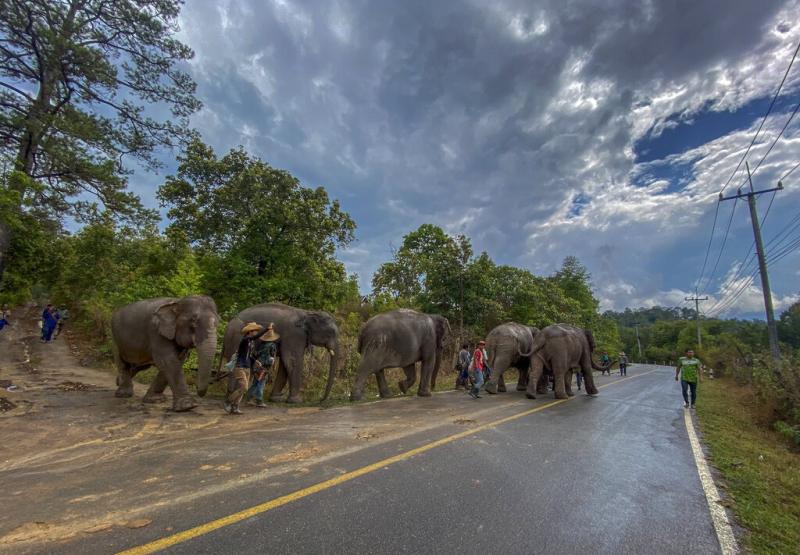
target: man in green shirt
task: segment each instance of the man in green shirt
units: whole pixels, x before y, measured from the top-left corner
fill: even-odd
[[[685,403],[685,408],[695,408],[697,386],[701,379],[700,369],[701,365],[700,360],[694,357],[694,350],[688,349],[685,357],[680,357],[676,370],[675,380],[680,380],[683,398]],[[687,391],[688,388],[691,392],[691,405]]]

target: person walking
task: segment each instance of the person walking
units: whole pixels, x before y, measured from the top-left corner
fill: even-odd
[[[581,370],[576,371],[576,375],[577,389],[580,391],[582,387],[583,376]]]
[[[624,352],[620,352],[618,361],[620,369],[620,376],[626,376],[627,372],[628,358]],[[609,373],[610,375],[610,370]]]
[[[275,332],[273,323],[269,323],[264,334],[256,340],[254,348],[254,357],[251,373],[252,384],[248,390],[246,395],[246,399],[254,402],[255,406],[264,408],[268,405],[263,401],[264,387],[266,383],[271,377],[278,351],[278,343],[280,336]]]
[[[610,376],[611,370],[611,361],[608,353],[604,351],[600,357],[602,372],[601,370],[601,375],[606,375],[606,371]]]
[[[224,404],[225,411],[230,414],[242,414],[239,407],[241,400],[248,388],[248,378],[254,359],[253,354],[254,344],[262,329],[260,325],[255,322],[249,322],[243,326],[241,332],[243,336],[239,344],[236,355],[236,364],[229,377],[228,382],[227,395]]]
[[[0,330],[2,330],[5,326],[10,325],[10,313],[6,305],[4,304],[0,310]]]
[[[680,378],[682,396],[684,400],[684,408],[695,408],[698,383],[702,381],[700,370],[701,362],[695,357],[693,349],[687,349],[685,357],[680,357],[676,370],[675,379],[677,382]],[[687,390],[690,390],[691,396]]]
[[[471,360],[471,356],[469,352],[469,346],[466,342],[461,345],[461,350],[459,351],[455,368],[457,373],[455,389],[468,388],[469,378],[468,372]]]
[[[56,327],[57,321],[55,317],[52,304],[47,304],[42,314],[42,324],[41,341],[46,343],[51,341],[53,332]]]
[[[61,306],[57,311],[58,316],[56,329],[54,339],[59,337],[61,335],[64,326],[69,317],[69,312],[66,306]]]
[[[479,392],[484,383],[484,351],[485,341],[480,340],[473,354],[469,368],[472,369],[470,373],[470,377],[472,380],[472,387],[469,394],[474,398],[480,398]]]

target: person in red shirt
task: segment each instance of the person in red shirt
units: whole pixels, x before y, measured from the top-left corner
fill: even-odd
[[[477,347],[474,352],[471,366],[473,367],[473,371],[471,377],[473,381],[473,386],[470,395],[474,398],[480,398],[479,392],[484,382],[484,366],[485,368],[484,354],[483,350],[485,346],[485,341],[481,340],[478,343]]]

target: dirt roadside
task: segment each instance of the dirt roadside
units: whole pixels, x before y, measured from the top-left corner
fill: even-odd
[[[134,528],[150,525],[149,513],[172,503],[190,501],[250,482],[278,479],[281,475],[308,472],[308,465],[431,428],[455,424],[469,426],[519,401],[516,397],[477,406],[460,393],[438,393],[433,402],[408,396],[378,402],[333,408],[274,406],[264,409],[246,407],[247,413],[239,417],[224,415],[218,400],[203,399],[195,411],[177,414],[167,410],[169,405],[147,405],[140,402],[146,386],[137,384],[134,399],[115,399],[114,373],[81,366],[69,344],[69,334],[48,345],[39,341],[34,308],[26,316],[0,332],[0,380],[7,385],[0,390],[0,406],[10,409],[0,412],[0,506],[15,508],[0,513],[0,551],[46,545],[41,542],[67,542],[86,534],[106,533],[119,526]],[[17,388],[7,392],[8,382]]]

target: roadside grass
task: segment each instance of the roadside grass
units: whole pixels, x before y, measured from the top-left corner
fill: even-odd
[[[720,472],[731,508],[746,531],[743,541],[745,549],[758,554],[797,553],[800,545],[800,453],[786,439],[771,428],[772,409],[758,401],[749,387],[738,385],[731,379],[707,380],[700,385],[697,412],[704,442],[708,447],[711,462]]]

